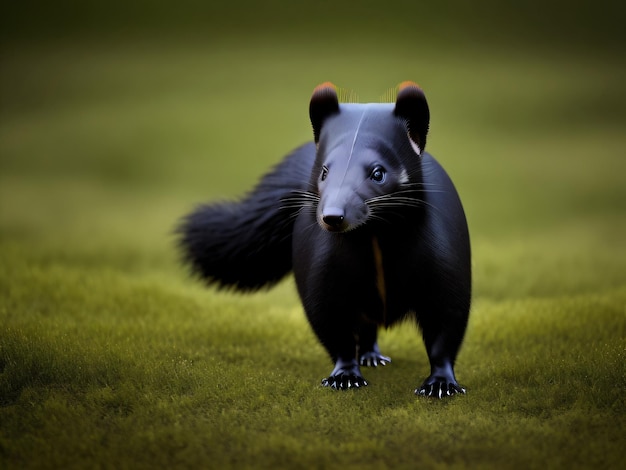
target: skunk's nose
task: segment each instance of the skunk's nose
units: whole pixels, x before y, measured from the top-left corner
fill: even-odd
[[[322,220],[326,226],[327,229],[333,231],[338,231],[342,229],[344,225],[345,217],[344,211],[339,208],[332,207],[326,209],[322,215]]]

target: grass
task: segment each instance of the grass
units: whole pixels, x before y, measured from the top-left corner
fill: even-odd
[[[224,44],[137,42],[32,45],[8,44],[2,57],[0,123],[0,468],[366,468],[619,468],[624,458],[626,360],[626,164],[623,158],[626,67],[614,57],[555,51],[423,48],[419,61],[406,61],[410,51],[373,40],[367,48],[346,38],[342,50],[265,38]],[[395,360],[385,369],[364,371],[372,386],[357,392],[333,393],[318,384],[332,368],[306,322],[290,278],[272,291],[244,296],[204,289],[179,266],[171,232],[178,218],[199,201],[238,195],[282,155],[311,136],[306,111],[311,88],[328,78],[372,100],[399,81],[414,78],[425,87],[433,116],[429,148],[452,174],[467,208],[474,249],[475,303],[456,373],[469,394],[447,401],[420,400],[411,392],[429,372],[426,354],[412,324],[383,333],[380,347]]]

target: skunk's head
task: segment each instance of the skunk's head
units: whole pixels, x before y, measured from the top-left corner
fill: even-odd
[[[424,150],[429,123],[429,110],[424,94],[419,86],[411,82],[400,84],[396,103],[340,104],[335,86],[327,82],[315,88],[310,104],[310,114],[317,151],[311,183],[319,199],[317,206],[317,220],[321,227],[331,232],[347,232],[363,225],[371,219],[386,220],[385,214],[403,207],[418,206],[410,202],[414,195],[409,195],[409,188],[420,183],[419,161]]]

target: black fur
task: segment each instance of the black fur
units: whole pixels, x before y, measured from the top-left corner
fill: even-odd
[[[308,143],[295,150],[262,179],[255,189],[239,202],[225,202],[201,206],[184,218],[178,229],[183,256],[194,272],[211,284],[221,287],[230,287],[245,291],[251,291],[275,284],[292,270],[292,230],[298,208],[282,202],[292,196],[294,190],[306,189],[315,155],[314,143]]]
[[[415,393],[440,397],[466,392],[455,380],[454,363],[465,333],[470,308],[471,280],[469,237],[464,213],[454,186],[441,166],[424,149],[430,113],[422,90],[414,84],[403,85],[395,104],[339,104],[333,86],[326,84],[316,89],[309,105],[315,142],[299,147],[262,180],[242,201],[202,206],[186,217],[180,228],[183,255],[199,275],[217,286],[251,290],[274,284],[293,269],[299,293],[312,328],[336,365],[323,384],[338,389],[367,386],[359,367],[390,363],[390,359],[382,355],[377,344],[377,330],[407,318],[415,318],[421,329],[432,371]]]

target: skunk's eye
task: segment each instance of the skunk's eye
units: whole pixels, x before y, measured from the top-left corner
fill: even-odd
[[[328,167],[324,166],[323,165],[320,176],[320,180],[323,181],[325,180],[328,174]]]
[[[377,166],[371,171],[370,175],[370,179],[376,183],[380,183],[384,182],[386,176],[386,172],[384,168],[381,166]]]

